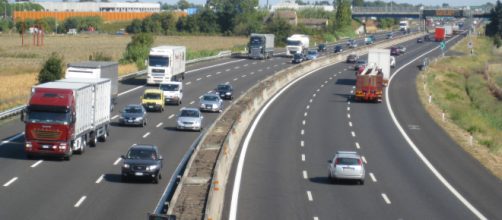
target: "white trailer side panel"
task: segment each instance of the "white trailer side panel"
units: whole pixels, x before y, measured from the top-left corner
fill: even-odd
[[[85,88],[74,90],[74,95],[76,103],[75,104],[76,119],[75,124],[75,129],[74,138],[83,133],[88,131],[93,128],[94,116],[94,109],[92,104],[93,100],[93,96],[94,94],[92,86],[86,84],[82,84],[86,86]],[[74,84],[76,83],[71,83]]]
[[[370,49],[368,55],[368,64],[375,63],[378,67],[382,68],[384,82],[388,81],[390,77],[390,49]]]

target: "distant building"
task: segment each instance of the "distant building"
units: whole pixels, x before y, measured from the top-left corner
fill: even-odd
[[[288,10],[278,10],[280,11],[275,11],[273,15],[274,18],[279,18],[283,19],[289,23],[291,25],[295,26],[298,24],[298,20],[296,11]]]
[[[270,11],[274,12],[278,10],[287,9],[298,11],[298,10],[307,9],[313,9],[311,8],[318,9],[322,9],[325,11],[333,11],[334,9],[334,7],[330,5],[299,5],[293,1],[288,0],[284,0],[286,1],[279,2],[271,6]]]
[[[53,12],[153,12],[160,12],[160,3],[133,2],[40,2],[35,2],[42,6],[46,11]]]

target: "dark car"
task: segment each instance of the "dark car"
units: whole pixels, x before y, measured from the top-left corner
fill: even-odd
[[[138,125],[143,127],[146,126],[147,122],[147,113],[145,109],[142,105],[138,104],[129,104],[122,110],[120,115],[119,118],[119,123],[122,125]]]
[[[392,39],[393,37],[393,33],[392,32],[387,34],[387,39]]]
[[[400,53],[403,54],[405,53],[407,49],[406,48],[406,47],[402,45],[398,45],[397,48],[398,48]]]
[[[364,68],[365,67],[367,63],[366,60],[358,59],[355,63],[354,67],[354,71],[355,69],[356,71],[360,69],[360,68]]]
[[[221,85],[217,85],[216,91],[220,98],[225,99],[233,99],[233,87],[229,84],[219,84]]]
[[[122,155],[123,163],[121,171],[121,175],[123,182],[131,178],[144,178],[151,179],[154,183],[158,183],[161,176],[160,170],[162,169],[163,163],[163,159],[158,150],[157,146],[140,144],[138,145],[133,145],[129,150],[126,155]]]
[[[397,56],[401,54],[399,50],[399,48],[395,47],[391,47],[391,50],[390,51],[392,56]]]
[[[348,40],[347,41],[347,46],[348,46],[352,45],[355,41],[356,40],[350,39]]]
[[[317,51],[320,52],[325,52],[327,49],[326,44],[322,43],[318,45],[318,47]]]
[[[423,39],[421,38],[417,38],[417,43],[423,43]]]
[[[295,53],[293,56],[292,63],[300,63],[304,61],[304,55],[301,53]]]
[[[431,39],[429,35],[425,35],[424,37],[424,41],[431,41]]]
[[[341,45],[336,45],[334,49],[334,53],[344,52],[343,51],[343,46]]]
[[[349,54],[347,57],[346,62],[349,63],[355,63],[359,58],[357,54]]]

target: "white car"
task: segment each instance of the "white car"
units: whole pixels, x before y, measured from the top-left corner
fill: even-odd
[[[396,66],[396,61],[395,56],[390,56],[390,64],[391,68],[395,68]]]
[[[159,89],[163,91],[165,99],[165,104],[170,104],[170,103],[174,104],[179,105],[182,103],[182,99],[183,95],[182,89],[183,87],[182,82],[172,81],[173,82],[163,83],[159,85]]]
[[[176,128],[179,130],[192,130],[201,131],[203,128],[203,118],[202,114],[199,109],[195,108],[187,108],[183,107],[180,111],[177,118],[177,124]]]
[[[365,179],[365,169],[360,155],[353,151],[338,151],[331,161],[329,161],[329,179],[333,182],[337,182],[342,179],[349,180],[353,180],[358,181],[363,186]]]

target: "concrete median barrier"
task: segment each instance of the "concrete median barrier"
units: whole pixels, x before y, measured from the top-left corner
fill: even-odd
[[[180,219],[221,219],[225,201],[225,193],[227,189],[227,181],[230,174],[235,156],[239,149],[241,141],[247,129],[257,113],[273,95],[286,85],[304,74],[344,61],[349,53],[366,54],[370,48],[385,48],[425,35],[421,33],[415,33],[398,38],[382,41],[373,45],[365,46],[338,54],[332,54],[310,61],[284,69],[270,76],[256,84],[240,97],[222,113],[209,129],[201,141],[190,161],[178,187],[170,203],[168,214],[173,215]]]

